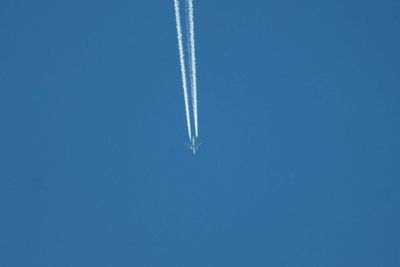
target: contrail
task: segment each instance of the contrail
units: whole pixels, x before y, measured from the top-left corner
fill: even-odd
[[[190,65],[191,83],[192,81],[191,87],[191,91],[192,103],[194,120],[195,132],[197,138],[198,136],[198,121],[197,98],[197,88],[196,67],[195,44],[194,31],[194,27],[193,4],[193,0],[187,0],[188,13],[189,19],[189,33],[190,47],[189,51],[190,55]]]
[[[185,107],[187,126],[189,138],[191,140],[192,135],[191,131],[190,112],[189,107],[188,92],[187,87],[186,70],[184,56],[184,54],[182,36],[181,22],[180,13],[179,0],[174,0],[175,13],[178,43],[179,54],[181,70],[183,88]]]
[[[191,50],[191,46],[190,39],[188,36],[190,31],[189,26],[190,22],[189,24],[188,5],[188,1],[186,1],[186,10],[185,14],[186,19],[185,23],[186,29],[186,46],[188,53],[188,64],[189,68],[188,69],[189,75],[188,83],[189,81],[190,88],[192,88],[193,83],[192,74],[192,69]],[[191,99],[192,97],[192,89],[189,90],[191,91]],[[192,107],[193,109],[193,106]]]

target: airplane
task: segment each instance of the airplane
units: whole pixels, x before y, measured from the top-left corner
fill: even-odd
[[[197,149],[198,149],[201,144],[202,143],[196,144],[196,140],[194,136],[193,135],[191,142],[191,144],[185,144],[190,147],[189,148],[192,150],[193,154],[196,154]]]

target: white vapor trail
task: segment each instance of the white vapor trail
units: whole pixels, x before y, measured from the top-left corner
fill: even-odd
[[[193,112],[195,132],[196,137],[198,137],[198,120],[197,97],[197,86],[196,67],[195,44],[194,31],[194,27],[193,4],[193,0],[187,0],[188,13],[189,21],[189,33],[190,47],[189,51],[190,55],[190,61],[191,86],[191,93]]]
[[[185,107],[187,126],[189,138],[190,140],[192,135],[191,130],[190,114],[189,105],[188,92],[187,85],[186,70],[184,57],[184,53],[182,37],[182,31],[180,13],[179,0],[174,0],[175,13],[178,43],[179,56],[180,60],[181,71],[183,88]]]

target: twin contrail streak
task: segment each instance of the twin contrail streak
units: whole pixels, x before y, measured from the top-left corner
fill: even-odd
[[[189,34],[190,50],[189,48],[190,56],[190,66],[191,72],[190,70],[191,78],[191,92],[193,111],[194,120],[195,134],[197,138],[198,136],[198,121],[197,98],[197,86],[196,67],[195,44],[194,31],[194,27],[193,4],[193,0],[187,0],[188,13],[189,21]]]
[[[187,127],[189,138],[191,143],[188,145],[195,154],[200,144],[196,143],[198,136],[198,122],[197,99],[197,86],[196,67],[195,44],[194,29],[193,6],[193,0],[185,0],[186,3],[184,12],[186,16],[185,24],[186,28],[185,34],[183,37],[182,32],[181,17],[179,0],[174,0],[175,13],[179,55],[180,64],[184,97]],[[187,59],[189,78],[189,85],[191,89],[191,108],[189,103],[188,86],[188,82],[186,74],[185,57],[185,51],[183,45],[183,38],[187,43]],[[192,126],[191,121],[192,117],[194,122],[194,135],[192,135]],[[193,115],[191,114],[190,109],[193,108]]]
[[[179,0],[174,0],[175,13],[176,21],[177,34],[178,42],[178,46],[180,62],[183,89],[185,106],[186,118],[189,138],[190,140],[192,136],[191,129],[190,114],[189,107],[189,103],[187,85],[186,70],[184,56],[183,44],[182,37],[182,31],[180,13]]]

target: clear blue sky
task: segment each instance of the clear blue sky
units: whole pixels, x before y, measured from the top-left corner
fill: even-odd
[[[204,144],[194,157],[184,144],[187,139],[178,57],[173,1],[2,0],[0,4],[0,267],[13,267],[204,266],[329,266],[400,267],[400,123],[400,15],[399,0],[369,1],[344,0],[336,1],[265,1],[209,0],[195,1],[200,139]]]

